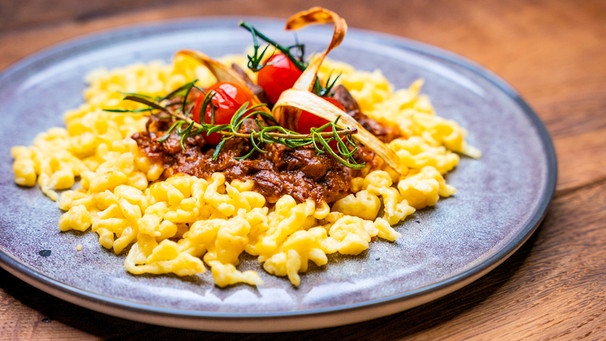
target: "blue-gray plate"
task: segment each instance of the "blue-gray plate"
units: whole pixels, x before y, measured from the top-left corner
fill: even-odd
[[[14,184],[10,146],[30,145],[36,134],[63,123],[63,112],[83,102],[84,75],[98,67],[111,68],[155,60],[169,61],[179,49],[196,49],[215,57],[242,52],[253,43],[248,32],[238,27],[239,19],[227,18],[174,21],[125,28],[97,34],[58,45],[20,61],[0,74],[0,116],[3,122],[0,128],[0,196],[2,203],[0,222],[0,265],[22,280],[55,296],[90,309],[128,319],[166,326],[213,331],[264,332],[297,330],[343,325],[396,313],[433,300],[461,288],[489,272],[513,253],[530,237],[544,217],[556,184],[556,158],[550,137],[536,114],[510,86],[487,70],[452,53],[402,38],[354,29],[350,29],[343,44],[331,53],[330,58],[348,62],[362,70],[380,69],[397,88],[406,87],[417,78],[425,79],[423,91],[429,95],[439,116],[454,120],[467,129],[469,142],[483,151],[479,160],[464,158],[446,180],[458,189],[456,196],[442,200],[434,207],[417,212],[396,228],[403,236],[394,243],[374,241],[368,251],[357,257],[331,257],[328,265],[302,275],[301,285],[296,289],[286,279],[274,277],[260,271],[264,284],[258,288],[242,285],[221,289],[213,285],[210,273],[184,279],[173,276],[132,276],[123,267],[124,256],[117,256],[101,247],[94,233],[61,233],[56,226],[61,211],[36,188],[21,188]],[[324,50],[332,31],[330,27],[314,26],[297,33],[298,41],[306,43],[308,53]],[[250,22],[277,40],[288,44],[294,41],[293,34],[282,31],[283,21],[250,18]],[[255,259],[243,258],[241,269],[260,269]]]

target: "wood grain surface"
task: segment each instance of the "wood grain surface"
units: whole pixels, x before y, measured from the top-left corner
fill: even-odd
[[[604,340],[606,336],[606,0],[576,1],[523,0],[481,1],[447,0],[318,1],[308,3],[280,0],[259,1],[239,0],[160,1],[154,0],[117,1],[32,0],[0,2],[0,71],[26,56],[58,43],[87,34],[132,24],[186,17],[200,17],[220,15],[284,17],[316,4],[338,11],[351,26],[410,38],[455,52],[487,68],[510,83],[536,111],[552,136],[558,157],[559,175],[556,192],[546,218],[532,238],[499,267],[470,285],[438,300],[398,314],[354,325],[292,333],[237,335],[172,329],[128,321],[88,310],[55,298],[22,282],[5,271],[0,269],[0,339],[14,340],[69,339],[236,339],[253,340],[275,338],[297,340],[322,339],[347,340],[371,339],[458,340]]]

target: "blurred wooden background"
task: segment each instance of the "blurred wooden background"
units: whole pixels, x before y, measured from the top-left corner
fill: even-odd
[[[305,340],[315,338],[343,339],[488,340],[606,340],[606,134],[606,1],[527,0],[479,1],[451,0],[393,0],[371,1],[343,0],[306,2],[279,0],[254,1],[244,0],[191,0],[171,1],[145,0],[123,1],[40,0],[10,1],[0,0],[0,71],[26,56],[57,43],[95,32],[133,24],[178,18],[224,15],[284,17],[317,4],[341,13],[350,26],[411,38],[455,52],[491,70],[516,88],[543,120],[554,141],[559,163],[559,177],[555,196],[545,221],[531,240],[501,266],[467,287],[436,301],[393,316],[348,326],[312,331],[271,335],[237,335],[243,339],[285,338]],[[166,338],[199,339],[230,339],[235,335],[183,331],[131,322],[90,311],[59,300],[25,284],[0,269],[0,339]]]

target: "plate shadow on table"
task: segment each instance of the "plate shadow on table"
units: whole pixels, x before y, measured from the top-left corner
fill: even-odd
[[[544,226],[540,226],[527,242],[505,262],[489,273],[467,286],[435,301],[389,316],[351,325],[314,330],[268,334],[239,334],[204,332],[185,330],[156,326],[127,320],[92,311],[51,296],[21,281],[4,270],[0,268],[0,278],[3,283],[2,286],[8,295],[40,313],[41,329],[44,323],[61,323],[92,335],[107,339],[118,338],[122,339],[129,338],[133,339],[178,337],[182,340],[195,339],[217,340],[232,339],[237,336],[238,340],[257,340],[266,339],[270,334],[272,339],[305,340],[323,338],[344,340],[351,339],[364,339],[383,340],[406,337],[418,333],[452,319],[479,304],[488,298],[513,277],[531,253],[534,245],[539,237]]]

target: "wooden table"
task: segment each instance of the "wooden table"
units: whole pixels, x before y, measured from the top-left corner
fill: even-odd
[[[602,0],[580,1],[519,0],[501,1],[462,1],[384,0],[375,2],[339,0],[314,2],[319,5],[336,10],[346,18],[350,26],[404,36],[450,50],[485,66],[513,85],[538,113],[554,140],[559,162],[559,177],[556,192],[546,218],[534,236],[506,262],[474,283],[441,299],[392,316],[343,327],[272,335],[298,339],[324,338],[333,339],[463,339],[474,338],[487,340],[606,339],[606,121],[606,2]],[[309,6],[287,1],[210,0],[172,1],[141,0],[127,6],[125,1],[92,2],[60,0],[56,1],[2,1],[0,8],[0,69],[6,68],[21,58],[54,44],[89,33],[139,22],[149,22],[181,17],[221,15],[263,15],[283,18]],[[65,302],[29,286],[1,269],[0,274],[0,339],[174,338],[219,339],[234,337],[228,334],[197,332],[158,327],[107,316]],[[265,339],[268,335],[237,335],[244,339]]]

